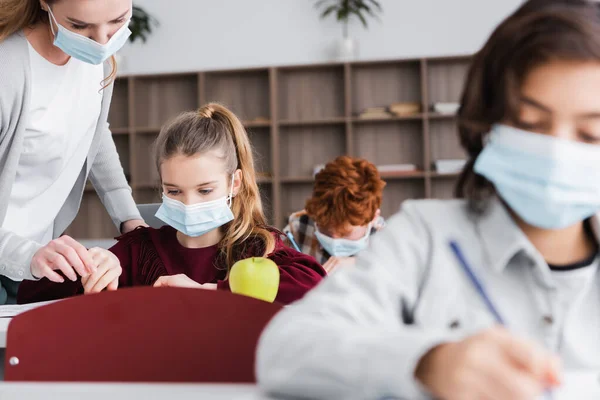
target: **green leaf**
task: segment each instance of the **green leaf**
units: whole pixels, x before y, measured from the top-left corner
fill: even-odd
[[[321,18],[325,18],[330,14],[337,9],[338,6],[336,5],[331,5],[325,9],[321,15]]]
[[[367,16],[379,19],[377,13],[382,11],[382,7],[380,1],[376,0],[320,0],[315,3],[315,7],[321,7],[328,4],[326,8],[321,13],[321,18],[325,18],[334,13],[335,13],[337,21],[347,23],[352,16],[355,15],[366,29],[368,27]]]
[[[158,26],[159,24],[157,20],[146,12],[145,10],[138,6],[133,6],[132,11],[132,18],[129,27],[132,32],[130,39],[129,37],[130,42],[134,42],[138,39],[141,39],[145,42],[150,34],[151,34],[154,26]]]
[[[337,11],[337,20],[340,21],[347,21],[349,17],[349,12],[348,10],[343,8],[339,8]]]
[[[360,11],[356,10],[357,11],[353,11],[353,12],[360,20],[365,28],[368,28],[368,25],[366,20],[362,13]]]

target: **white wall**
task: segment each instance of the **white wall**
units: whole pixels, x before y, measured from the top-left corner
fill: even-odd
[[[161,73],[245,67],[312,63],[332,60],[331,47],[341,35],[341,27],[333,20],[320,20],[314,6],[315,0],[133,0],[137,4],[142,6],[160,21],[160,25],[146,44],[129,45],[121,52],[124,57],[122,73]],[[480,47],[497,23],[517,7],[522,0],[381,0],[385,11],[380,21],[372,21],[368,30],[364,30],[358,23],[352,25],[351,34],[359,40],[359,59],[388,59],[421,56],[456,55],[472,53]]]

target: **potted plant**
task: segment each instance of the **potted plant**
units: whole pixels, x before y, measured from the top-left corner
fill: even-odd
[[[131,21],[129,27],[132,33],[128,40],[133,44],[136,40],[141,39],[145,43],[149,35],[152,33],[153,27],[158,25],[158,21],[139,6],[133,6],[132,12],[132,16]]]
[[[349,23],[352,17],[358,18],[364,27],[368,29],[368,17],[377,18],[379,13],[383,11],[380,1],[376,0],[318,0],[314,6],[322,11],[320,15],[323,20],[329,16],[334,16],[338,22],[342,23],[343,34],[343,38],[338,47],[338,56],[342,59],[348,59],[352,58],[356,55],[357,49],[355,40],[349,36]]]

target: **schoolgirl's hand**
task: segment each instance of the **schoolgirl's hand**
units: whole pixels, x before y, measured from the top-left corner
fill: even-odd
[[[156,287],[172,287],[195,288],[200,288],[202,285],[193,280],[184,274],[176,274],[178,275],[162,276],[158,278],[153,286]]]
[[[176,274],[178,275],[163,276],[158,278],[153,286],[156,287],[171,287],[192,288],[210,290],[216,290],[218,285],[209,283],[201,284],[193,280],[184,274]]]
[[[112,291],[117,290],[119,282],[119,278],[122,273],[122,268],[119,260],[113,253],[108,250],[100,248],[93,248],[89,250],[89,252],[93,259],[96,266],[96,271],[90,275],[81,278],[85,294],[98,293],[104,290]]]
[[[535,343],[515,336],[502,328],[494,328],[459,342],[440,345],[428,352],[421,360],[416,371],[416,378],[437,397],[444,399],[491,399],[532,400],[537,398],[546,390],[559,384],[561,371],[558,358],[548,352]]]
[[[95,271],[95,265],[90,254],[84,246],[68,236],[63,236],[53,240],[36,252],[33,257],[30,266],[31,272],[34,277],[40,279],[45,277],[54,282],[62,283],[64,280],[56,271],[60,271],[69,279],[73,281],[77,280],[77,275],[83,276],[87,276]]]

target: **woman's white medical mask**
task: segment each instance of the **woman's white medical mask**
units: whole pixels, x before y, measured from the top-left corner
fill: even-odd
[[[54,45],[62,50],[66,54],[79,60],[90,64],[97,65],[101,64],[123,47],[131,34],[129,29],[130,17],[120,29],[115,32],[106,44],[101,44],[89,38],[71,31],[59,24],[53,14],[52,10],[48,6],[48,13],[51,19],[50,23],[52,31],[54,35]],[[57,31],[55,31],[52,21],[57,25]]]

